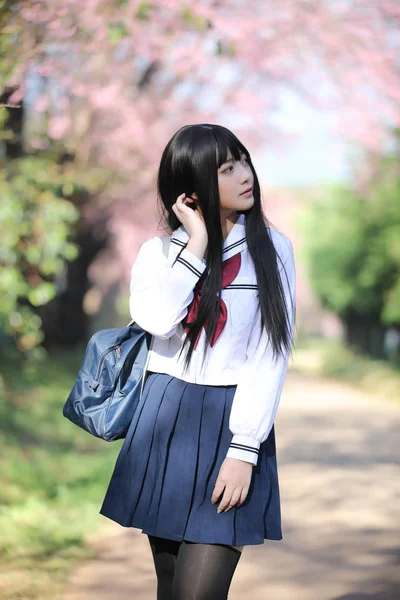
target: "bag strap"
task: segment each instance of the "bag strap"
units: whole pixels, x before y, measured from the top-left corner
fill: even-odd
[[[165,235],[160,238],[162,243],[162,247],[163,253],[167,258],[168,256],[169,251],[171,236],[169,235]],[[133,320],[132,319],[128,325],[127,324],[128,327],[134,324],[136,322]]]

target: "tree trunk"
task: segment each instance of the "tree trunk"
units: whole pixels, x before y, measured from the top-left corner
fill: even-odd
[[[52,301],[37,311],[43,321],[44,340],[43,345],[46,349],[57,346],[66,347],[72,347],[90,338],[89,323],[89,316],[84,312],[83,305],[84,297],[90,286],[88,275],[88,269],[98,253],[108,245],[108,234],[106,226],[107,214],[101,221],[95,224],[89,223],[82,216],[77,225],[78,230],[73,241],[79,246],[79,255],[77,259],[67,265],[67,270],[63,284],[64,290]],[[89,196],[86,201],[90,201]]]
[[[343,319],[346,343],[357,350],[374,358],[381,359],[385,359],[384,340],[386,329],[377,319],[373,319],[366,317],[352,314]]]

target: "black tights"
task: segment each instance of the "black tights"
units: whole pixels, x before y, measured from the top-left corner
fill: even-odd
[[[227,545],[217,544],[202,544],[185,541],[180,542],[148,535],[157,576],[157,600],[226,600],[233,575],[241,554],[240,550]]]

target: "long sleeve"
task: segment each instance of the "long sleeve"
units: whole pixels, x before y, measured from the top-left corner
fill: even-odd
[[[163,254],[161,238],[155,237],[145,242],[141,247],[131,271],[130,294],[129,304],[131,317],[144,329],[156,337],[167,339],[173,335],[177,327],[187,313],[188,307],[194,296],[194,288],[206,267],[205,261],[199,260],[195,255],[185,248],[180,253],[173,265],[169,266],[167,257]]]
[[[286,352],[275,361],[273,359],[272,348],[264,327],[261,334],[260,309],[258,309],[256,321],[250,337],[247,349],[246,360],[241,369],[230,415],[229,428],[233,435],[226,457],[237,458],[257,465],[260,444],[266,440],[272,428],[277,410],[286,373],[290,352]],[[284,290],[290,325],[291,340],[293,336],[295,314],[295,298],[296,278],[294,258],[292,245],[289,239],[285,238],[284,250],[280,256],[285,269],[280,265],[281,280]]]

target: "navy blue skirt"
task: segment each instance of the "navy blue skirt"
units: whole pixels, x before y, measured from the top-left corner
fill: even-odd
[[[122,446],[101,508],[100,513],[125,527],[139,528],[143,533],[172,540],[235,545],[255,545],[264,543],[265,539],[282,540],[280,503],[274,427],[265,441],[261,444],[257,465],[253,467],[252,479],[246,500],[240,507],[234,507],[226,512],[216,513],[219,502],[212,504],[211,498],[221,465],[226,456],[232,436],[228,424],[236,385],[216,386],[190,383],[166,374],[148,372],[141,400]]]

